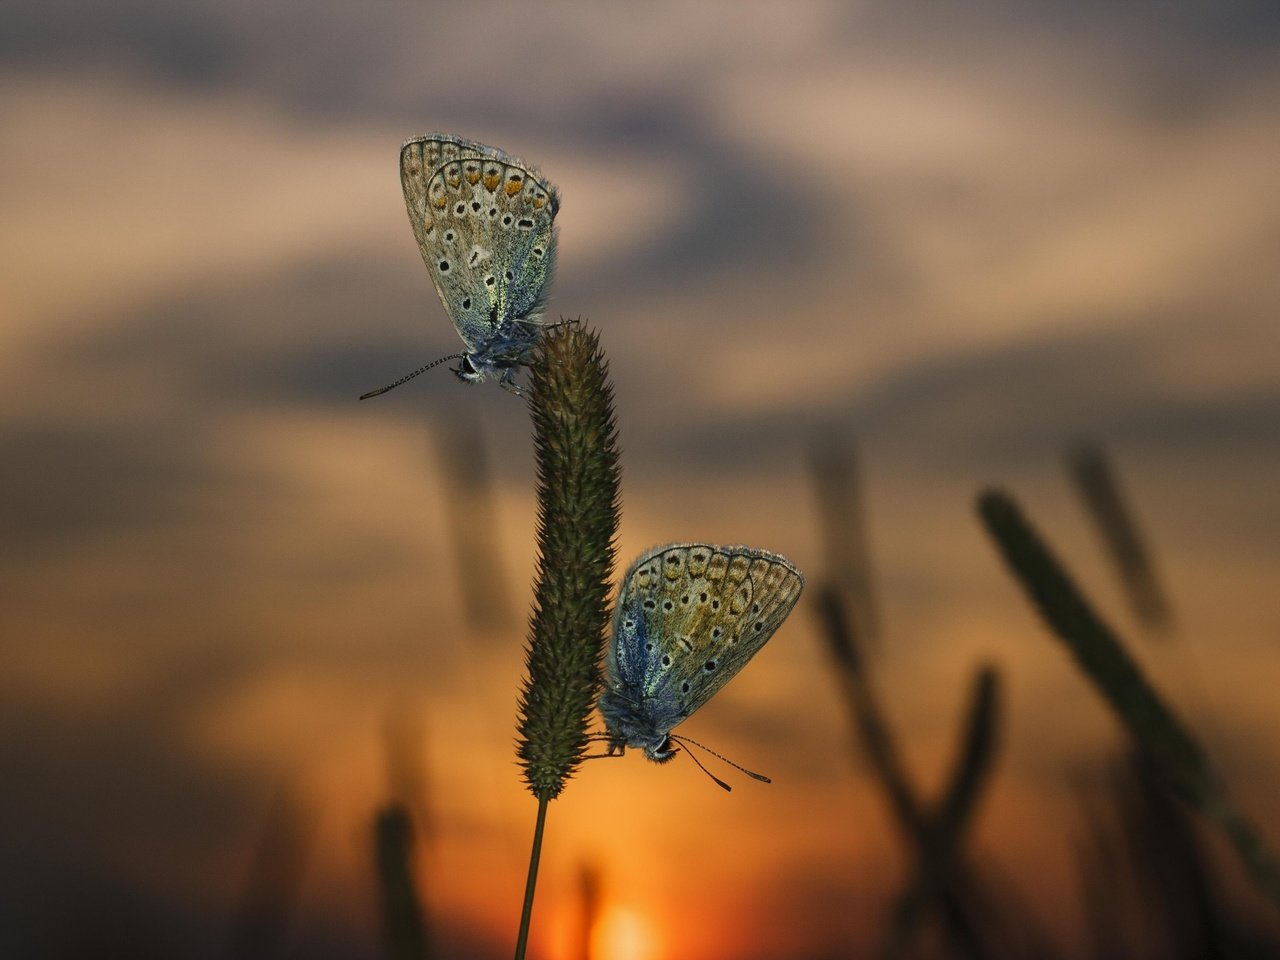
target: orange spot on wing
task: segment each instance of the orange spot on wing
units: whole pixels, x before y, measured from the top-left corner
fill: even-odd
[[[501,180],[500,175],[496,174],[484,177],[484,185],[487,190],[492,191],[496,190],[497,187]]]
[[[546,201],[546,197],[536,197],[533,201],[533,205],[535,209],[539,209],[545,205]]]

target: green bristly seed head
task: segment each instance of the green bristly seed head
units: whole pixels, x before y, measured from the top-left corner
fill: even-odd
[[[519,702],[518,753],[529,788],[540,799],[556,798],[584,756],[590,714],[598,692],[601,659],[609,613],[608,600],[619,517],[620,470],[611,389],[597,334],[575,323],[549,328],[540,340],[530,368],[529,404],[533,421],[537,470],[538,554],[535,593],[527,652],[528,673]]]

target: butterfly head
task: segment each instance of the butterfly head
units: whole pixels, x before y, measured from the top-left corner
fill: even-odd
[[[487,369],[490,365],[476,355],[470,354],[464,354],[458,367],[452,369],[456,376],[464,382],[477,383],[481,382],[486,378]]]
[[[471,383],[480,383],[490,377],[496,378],[504,389],[517,395],[522,395],[522,390],[515,384],[515,377],[520,367],[525,361],[523,356],[512,357],[494,356],[477,351],[462,355],[459,366],[451,369],[460,380]]]
[[[600,698],[598,705],[607,730],[614,743],[624,746],[642,749],[647,758],[658,763],[668,762],[675,756],[679,749],[672,741],[668,730],[657,724],[642,704],[635,702],[620,691],[606,687]]]
[[[663,733],[659,738],[645,744],[643,748],[646,757],[655,763],[665,763],[674,758],[679,749],[672,741],[669,735]]]

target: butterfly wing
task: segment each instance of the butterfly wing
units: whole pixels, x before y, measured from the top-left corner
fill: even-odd
[[[758,652],[794,608],[805,582],[802,574],[783,556],[744,546],[722,547],[696,543],[664,545],[643,553],[624,574],[614,615],[614,637],[606,656],[605,675],[609,687],[631,701],[658,730],[670,730],[704,704]]]
[[[536,328],[522,333],[511,328],[512,321],[535,318],[545,300],[555,258],[554,218],[560,204],[556,190],[532,167],[496,148],[438,133],[408,140],[401,149],[400,170],[407,211],[418,246],[446,311],[469,350],[485,353],[502,344],[510,344],[515,353],[536,341]]]

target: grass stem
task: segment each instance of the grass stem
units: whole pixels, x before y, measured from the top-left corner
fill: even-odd
[[[541,795],[538,799],[538,808],[531,851],[520,925],[515,952],[515,960],[524,960],[526,953],[537,877],[539,866],[549,798]]]

